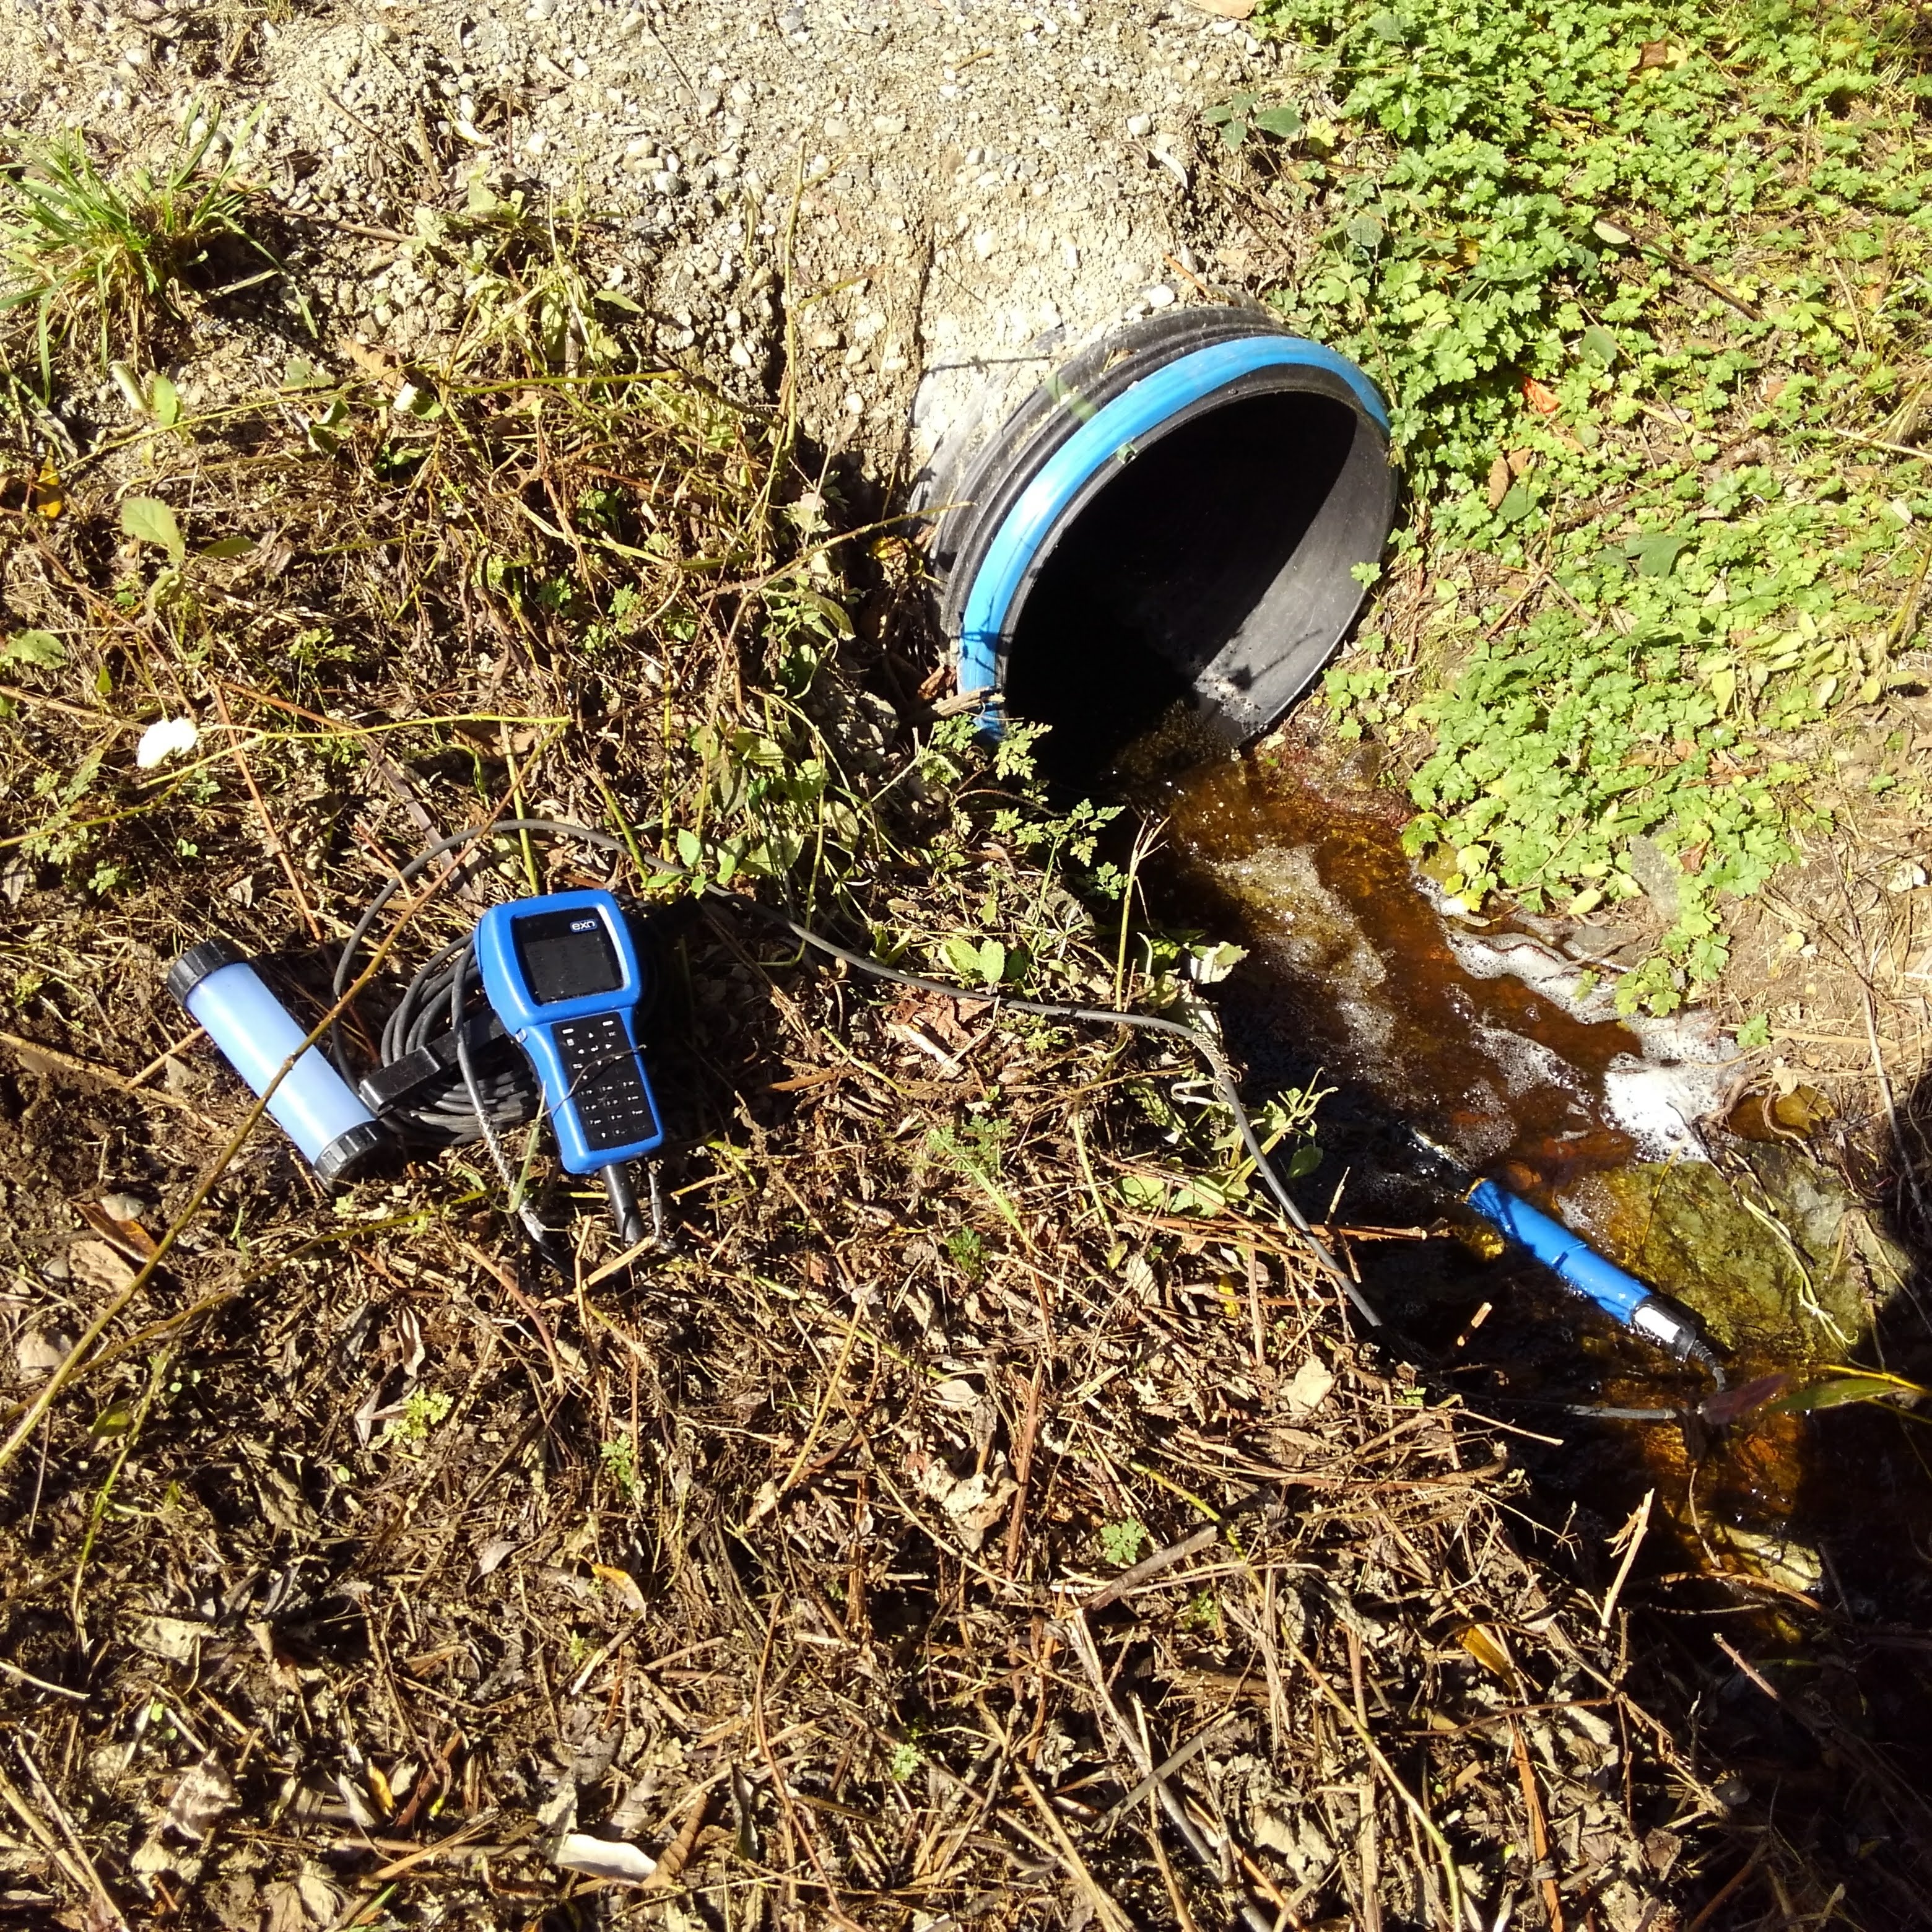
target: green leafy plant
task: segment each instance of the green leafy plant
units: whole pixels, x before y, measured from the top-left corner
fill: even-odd
[[[618,290],[598,286],[585,274],[577,244],[581,214],[570,208],[532,208],[521,189],[500,196],[479,179],[472,182],[462,214],[430,223],[417,239],[416,254],[463,270],[467,314],[453,364],[471,364],[503,348],[532,370],[614,370],[627,358],[620,327],[626,317],[644,314],[638,303]]]
[[[56,666],[67,661],[67,649],[59,639],[45,630],[28,629],[18,632],[0,646],[0,664],[19,664],[44,667]]]
[[[1000,985],[1008,976],[1010,970],[1019,962],[1019,956],[1011,954],[1001,940],[990,938],[978,941],[957,935],[946,940],[944,950],[946,963],[956,974],[970,984]]]
[[[937,1126],[928,1131],[926,1148],[949,1167],[979,1189],[1016,1233],[1024,1233],[1018,1210],[1000,1179],[1005,1144],[1010,1132],[1010,1122],[999,1118],[971,1118],[957,1126]]]
[[[1224,144],[1232,152],[1238,152],[1256,131],[1282,139],[1291,139],[1303,132],[1304,122],[1299,110],[1291,104],[1261,104],[1258,96],[1250,91],[1232,94],[1227,101],[1204,110],[1203,118],[1219,130]]]
[[[1315,143],[1283,192],[1314,207],[1325,224],[1318,264],[1272,299],[1285,320],[1359,356],[1387,391],[1414,503],[1396,554],[1433,587],[1414,655],[1373,624],[1324,683],[1342,733],[1418,739],[1409,842],[1472,905],[1496,892],[1581,914],[1637,896],[1627,842],[1651,838],[1684,874],[1658,952],[1618,985],[1620,1004],[1665,1010],[1710,985],[1728,956],[1721,902],[1761,886],[1815,818],[1810,764],[1778,740],[1880,698],[1927,504],[1923,481],[1873,430],[1912,404],[1932,272],[1918,94],[1886,19],[1832,4],[1493,0],[1360,12],[1340,0],[1264,0],[1259,18],[1300,44],[1340,104],[1336,143]]]
[[[400,1413],[388,1421],[381,1440],[385,1444],[393,1443],[407,1448],[419,1448],[452,1412],[454,1400],[446,1392],[421,1388],[412,1390],[404,1400]]]
[[[599,1456],[604,1468],[610,1474],[627,1503],[635,1504],[642,1500],[645,1492],[638,1471],[633,1446],[628,1436],[603,1442],[599,1447]]]
[[[51,393],[54,346],[77,347],[84,333],[93,335],[103,368],[116,359],[117,344],[136,364],[158,321],[178,318],[183,290],[218,243],[232,240],[277,269],[280,263],[245,228],[246,194],[236,176],[236,156],[254,124],[251,119],[230,142],[223,141],[218,109],[195,107],[174,154],[158,171],[138,166],[104,173],[78,132],[51,142],[12,178],[0,224],[0,313],[26,308],[33,310],[43,393]]]
[[[185,557],[187,545],[172,508],[163,501],[150,496],[127,499],[122,506],[121,523],[123,532],[138,542],[148,543],[163,550],[172,563],[178,566]]]
[[[1127,1519],[1102,1523],[1097,1533],[1103,1555],[1108,1562],[1125,1569],[1138,1560],[1141,1552],[1151,1540],[1146,1527],[1136,1520]]]
[[[955,1228],[946,1234],[944,1244],[949,1258],[970,1280],[977,1280],[984,1274],[988,1253],[984,1237],[977,1229],[967,1226]]]
[[[1204,1589],[1196,1594],[1181,1614],[1180,1621],[1184,1627],[1201,1630],[1218,1640],[1223,1634],[1224,1621],[1217,1596],[1210,1590]]]

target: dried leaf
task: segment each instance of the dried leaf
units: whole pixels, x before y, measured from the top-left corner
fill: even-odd
[[[627,1571],[614,1566],[594,1562],[590,1564],[592,1573],[633,1615],[643,1615],[647,1605],[636,1578]]]
[[[1499,508],[1510,487],[1513,479],[1512,472],[1508,458],[1499,453],[1492,461],[1487,482],[1487,506],[1492,512]]]
[[[86,1240],[73,1242],[68,1252],[68,1264],[75,1276],[90,1286],[110,1292],[118,1292],[134,1280],[136,1270],[116,1248],[103,1240]]]
[[[1484,1668],[1507,1683],[1514,1684],[1516,1673],[1501,1633],[1489,1626],[1472,1624],[1457,1633],[1458,1640],[1466,1650]]]
[[[1320,1407],[1335,1385],[1335,1376],[1318,1358],[1311,1354],[1298,1369],[1284,1390],[1284,1403],[1292,1416],[1308,1415]]]
[[[656,1869],[657,1861],[635,1845],[624,1841],[603,1840],[582,1832],[566,1832],[552,1856],[554,1862],[566,1869],[598,1878],[638,1883],[649,1878]]]
[[[1250,19],[1257,9],[1259,0],[1190,0],[1190,4],[1198,10],[1219,18],[1239,21]]]
[[[491,1539],[482,1545],[478,1553],[476,1573],[479,1577],[485,1577],[494,1573],[519,1546],[514,1538],[498,1538]]]
[[[192,1664],[201,1640],[209,1633],[206,1623],[167,1616],[154,1616],[145,1619],[137,1629],[135,1640],[140,1648],[152,1654],[172,1662]]]
[[[1801,1084],[1785,1094],[1771,1089],[1756,1089],[1739,1099],[1724,1118],[1726,1130],[1742,1138],[1762,1143],[1787,1142],[1807,1137],[1832,1116],[1830,1101],[1815,1088]]]
[[[302,1906],[318,1925],[333,1925],[340,1913],[342,1894],[321,1872],[311,1868],[304,1870],[298,1877],[295,1887]]]
[[[954,1478],[943,1462],[934,1458],[920,1474],[916,1484],[920,1492],[938,1503],[951,1521],[963,1546],[969,1552],[977,1552],[988,1531],[1003,1517],[1017,1486],[1001,1472],[980,1471],[963,1480]]]
[[[374,1830],[380,1821],[363,1793],[346,1772],[338,1772],[335,1782],[339,1793],[353,1823],[364,1831]]]
[[[212,1756],[189,1768],[182,1776],[168,1805],[160,1828],[197,1844],[203,1842],[222,1816],[236,1808],[240,1800],[236,1787],[224,1768]]]
[[[1560,400],[1554,392],[1534,377],[1524,377],[1520,388],[1526,405],[1532,411],[1541,415],[1553,415],[1560,408]]]
[[[58,1334],[50,1337],[34,1328],[23,1330],[16,1340],[15,1349],[17,1371],[23,1380],[39,1380],[52,1372],[65,1358],[73,1346],[72,1337]]]
[[[1927,1397],[1932,1391],[1900,1377],[1873,1371],[1849,1370],[1792,1389],[1773,1398],[1766,1407],[1780,1412],[1802,1412],[1900,1396],[1914,1400]]]

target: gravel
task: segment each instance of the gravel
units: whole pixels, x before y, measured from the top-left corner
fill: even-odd
[[[439,219],[479,195],[523,194],[577,228],[605,286],[643,307],[659,351],[696,356],[716,381],[749,400],[770,396],[778,373],[787,266],[803,347],[799,398],[808,430],[887,476],[916,466],[960,406],[983,406],[986,380],[1030,381],[1050,350],[1113,321],[1194,298],[1218,238],[1212,199],[1198,196],[1205,106],[1276,74],[1281,56],[1238,24],[1172,0],[795,0],[777,5],[697,0],[538,0],[339,8],[280,20],[238,18],[226,4],[52,0],[0,21],[0,113],[35,136],[83,124],[98,144],[161,149],[199,101],[220,100],[230,129],[258,113],[244,166],[311,224],[293,262],[328,336],[429,359],[461,316],[466,270],[436,242]],[[415,238],[375,246],[360,227]]]

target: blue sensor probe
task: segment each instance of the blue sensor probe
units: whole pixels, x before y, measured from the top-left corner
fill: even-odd
[[[620,1229],[628,1240],[641,1238],[642,1227],[624,1163],[658,1149],[665,1136],[638,1040],[638,1014],[647,984],[630,927],[614,896],[602,890],[583,890],[524,899],[487,910],[477,926],[473,946],[486,996],[502,1024],[524,1050],[538,1076],[565,1170],[574,1174],[602,1174]]]
[[[231,941],[218,938],[198,944],[174,963],[167,976],[170,989],[202,1028],[238,1075],[258,1096],[266,1093],[286,1062],[293,1062],[268,1099],[266,1108],[326,1183],[342,1178],[388,1139],[374,1116],[317,1047],[304,1047],[305,1032]]]
[[[1679,1360],[1694,1359],[1715,1372],[1716,1360],[1689,1313],[1600,1255],[1581,1237],[1510,1192],[1486,1180],[1474,1186],[1466,1196],[1469,1206],[1507,1238],[1547,1266],[1568,1288],[1586,1298],[1628,1329],[1658,1344]]]

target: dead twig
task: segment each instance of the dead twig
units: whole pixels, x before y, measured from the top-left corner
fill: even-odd
[[[1510,1726],[1513,1756],[1529,1822],[1533,1856],[1538,1868],[1546,1867],[1550,1856],[1550,1844],[1546,1820],[1520,1724],[1512,1718]],[[1552,1932],[1565,1932],[1559,1888],[1554,1874],[1545,1870],[1540,1880],[1541,1890]]]
[[[74,1864],[78,1866],[85,1888],[90,1892],[100,1914],[116,1932],[130,1932],[128,1921],[104,1883],[83,1840],[45,1778],[22,1737],[16,1736],[14,1748],[38,1795],[72,1854],[73,1866],[64,1858],[61,1862],[71,1876]],[[17,1801],[17,1795],[9,1784],[5,1790],[9,1803],[26,1819],[28,1814]]]
[[[1282,1640],[1320,1694],[1337,1710],[1359,1738],[1376,1766],[1397,1797],[1416,1820],[1436,1856],[1445,1877],[1452,1924],[1460,1927],[1464,1920],[1461,1880],[1453,1852],[1442,1833],[1388,1760],[1364,1724],[1286,1630]]]
[[[86,1078],[94,1080],[143,1102],[152,1101],[190,1115],[206,1126],[213,1125],[190,1102],[163,1089],[142,1088],[137,1091],[135,1079],[119,1075],[99,1064],[1,1029],[0,1042],[31,1060],[35,1058]]]
[[[1197,1862],[1219,1880],[1222,1864],[1179,1798],[1156,1768],[1151,1752],[1129,1724],[1114,1701],[1083,1614],[1076,1609],[1064,1625],[1071,1646],[1088,1674],[1096,1704],[1124,1747],[1127,1754]],[[1244,1895],[1238,1916],[1250,1932],[1271,1932],[1272,1921],[1252,1898]]]
[[[1016,1762],[1011,1767],[1013,1774],[1041,1817],[1070,1874],[1086,1892],[1095,1916],[1108,1932],[1132,1932],[1132,1922],[1094,1875],[1053,1808],[1023,1767]]]

